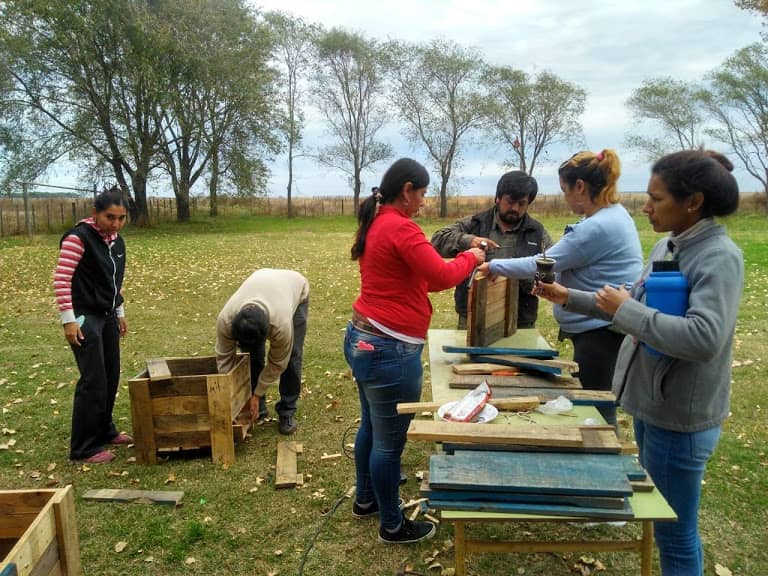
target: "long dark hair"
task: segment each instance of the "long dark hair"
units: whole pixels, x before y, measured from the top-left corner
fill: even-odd
[[[377,203],[383,205],[392,203],[398,198],[406,183],[410,182],[415,189],[426,188],[430,181],[429,174],[425,167],[415,160],[408,158],[401,158],[394,162],[386,171],[379,186],[378,194],[372,195],[360,204],[358,214],[358,229],[356,233],[355,241],[351,249],[351,260],[357,260],[363,255],[367,233],[377,213]]]
[[[670,194],[679,202],[699,192],[704,196],[701,211],[701,217],[726,216],[735,212],[738,208],[739,198],[738,184],[732,173],[733,165],[723,154],[709,150],[687,150],[669,154],[658,160],[652,167],[652,173],[661,178]]]

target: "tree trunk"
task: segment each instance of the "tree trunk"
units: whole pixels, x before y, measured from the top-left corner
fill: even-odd
[[[147,227],[150,223],[150,219],[146,192],[147,177],[143,171],[137,170],[131,177],[132,188],[134,195],[133,210],[131,210],[131,222],[138,227]]]
[[[294,217],[294,214],[292,202],[292,177],[293,147],[293,143],[292,141],[289,142],[288,157],[288,181],[286,189],[287,193],[287,210],[288,218],[290,219]]]
[[[190,182],[190,172],[189,167],[183,166],[181,169],[180,179],[177,187],[175,190],[177,213],[177,222],[185,223],[190,221],[190,204],[189,199],[191,183]]]
[[[219,176],[219,164],[218,151],[214,150],[211,155],[210,173],[209,192],[209,216],[213,217],[218,216],[217,191]]]
[[[359,212],[360,198],[360,194],[362,185],[360,177],[360,170],[356,168],[354,175],[354,212],[356,216]]]
[[[447,180],[442,178],[440,188],[440,202],[439,217],[443,218],[447,217]]]

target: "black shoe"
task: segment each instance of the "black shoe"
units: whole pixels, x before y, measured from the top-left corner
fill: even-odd
[[[432,538],[436,532],[437,528],[434,523],[427,521],[412,521],[404,517],[400,529],[394,533],[390,533],[380,526],[379,535],[379,541],[384,543],[401,544],[413,543]]]
[[[294,415],[279,415],[279,419],[278,426],[279,432],[284,435],[289,435],[296,431],[297,423]]]
[[[352,516],[359,519],[371,517],[379,514],[379,507],[377,501],[374,500],[368,507],[364,508],[355,500],[352,506]],[[399,498],[398,506],[402,510],[405,503],[403,499]]]

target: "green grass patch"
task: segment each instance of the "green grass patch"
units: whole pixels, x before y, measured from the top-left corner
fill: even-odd
[[[127,229],[128,261],[125,290],[129,332],[122,345],[122,381],[115,414],[119,429],[131,431],[127,381],[142,370],[147,357],[213,355],[216,315],[229,296],[254,269],[262,267],[292,268],[306,275],[311,284],[310,318],[305,352],[304,387],[295,439],[305,444],[297,463],[306,480],[303,488],[275,491],[273,484],[277,442],[281,440],[275,421],[256,428],[250,438],[236,448],[236,463],[228,468],[213,465],[207,453],[168,457],[156,466],[140,466],[128,460],[133,450],[121,447],[113,464],[84,468],[67,461],[72,397],[78,373],[58,322],[51,284],[59,235],[0,239],[0,447],[0,485],[6,489],[74,485],[83,564],[87,574],[156,575],[216,574],[239,575],[296,574],[309,541],[329,510],[355,481],[352,459],[322,460],[323,454],[342,452],[359,412],[357,393],[342,354],[343,332],[359,287],[357,264],[348,259],[356,222],[350,217],[284,219],[242,216],[199,218],[187,225],[163,224],[147,230]],[[765,216],[749,214],[727,220],[731,235],[744,251],[747,273],[734,354],[732,414],[706,476],[701,515],[708,576],[717,562],[742,575],[768,573],[765,527],[768,523],[768,424],[764,376],[766,357],[765,303],[768,290],[768,235]],[[327,521],[307,561],[304,574],[392,574],[405,564],[426,575],[425,559],[434,556],[445,567],[453,567],[453,550],[443,551],[453,536],[451,525],[442,525],[435,540],[415,547],[390,547],[376,543],[377,522],[353,520],[346,502]],[[469,574],[569,574],[580,554],[469,555]],[[185,491],[184,505],[177,509],[156,505],[129,505],[84,501],[79,497],[90,488],[172,489]],[[599,528],[579,535],[579,527],[535,524],[482,527],[478,532],[492,539],[527,534],[530,538],[607,537],[616,529]],[[406,499],[419,496],[415,473],[427,467],[429,450],[419,442],[407,445],[403,466],[411,478],[402,491]],[[607,574],[633,575],[639,572],[637,556],[625,554],[591,554],[607,566]],[[451,290],[433,296],[433,327],[448,328],[456,325]],[[538,327],[549,341],[556,343],[557,328],[548,305],[542,303]],[[646,253],[658,238],[641,217],[637,220]],[[572,217],[542,218],[555,238]],[[428,235],[447,221],[419,220]],[[627,526],[622,534],[638,534],[637,526]],[[269,405],[272,416],[276,391],[270,391]],[[568,343],[559,344],[562,354],[570,356]],[[127,542],[123,552],[114,552],[117,542]]]

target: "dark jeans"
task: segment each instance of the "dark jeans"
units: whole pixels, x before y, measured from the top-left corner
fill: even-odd
[[[649,474],[657,487],[678,516],[678,520],[674,522],[654,522],[654,533],[659,552],[662,576],[702,576],[704,568],[703,551],[698,529],[698,514],[703,478],[706,466],[719,440],[721,430],[720,426],[697,432],[686,433],[667,430],[654,426],[636,418],[634,422],[634,430],[639,452],[639,461]]]
[[[118,434],[112,418],[114,404],[119,382],[120,370],[119,324],[116,315],[114,313],[107,315],[87,315],[81,328],[84,338],[79,347],[71,345],[80,373],[80,377],[77,383],[73,404],[70,451],[70,459],[86,459],[103,450],[105,444]]]
[[[600,328],[577,334],[561,332],[561,339],[565,337],[572,340],[574,347],[574,360],[579,366],[579,371],[577,375],[584,389],[608,391],[612,389],[612,382],[618,351],[625,336],[606,328]],[[615,406],[597,408],[608,424],[616,425],[616,410]]]
[[[279,387],[280,400],[275,404],[275,410],[279,416],[291,416],[296,412],[298,399],[301,391],[301,380],[303,356],[303,349],[307,327],[309,299],[300,303],[293,316],[293,344],[290,359],[286,368],[280,376]],[[266,350],[266,341],[255,347],[247,347],[240,344],[241,351],[249,353],[250,357],[251,381],[252,393],[255,389],[260,375],[265,366]]]
[[[421,357],[424,344],[410,344],[395,339],[382,337],[359,330],[350,323],[347,328],[344,343],[344,353],[357,384],[361,408],[361,420],[355,441],[356,493],[357,501],[362,504],[377,501],[380,513],[380,525],[391,532],[399,528],[403,517],[399,504],[400,460],[406,441],[406,433],[413,414],[398,415],[396,407],[399,402],[415,402],[420,399],[422,386],[422,370]]]

